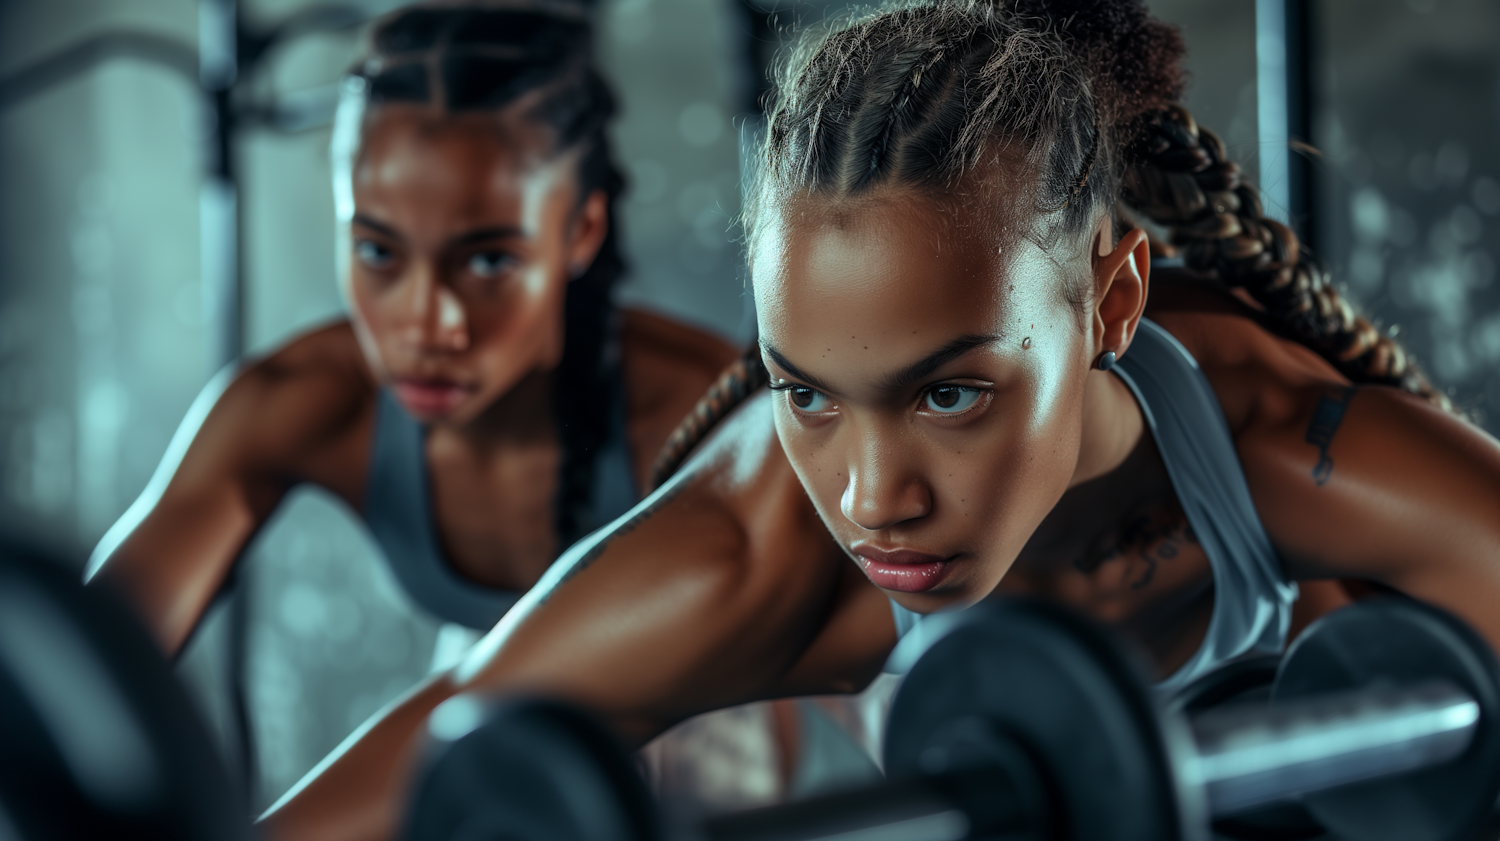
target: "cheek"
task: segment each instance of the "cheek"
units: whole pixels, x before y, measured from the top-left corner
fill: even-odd
[[[825,521],[832,525],[838,518],[828,519],[839,513],[840,500],[845,484],[844,466],[837,457],[838,451],[832,444],[832,423],[810,428],[798,420],[787,405],[784,393],[773,393],[775,427],[783,449],[796,474]]]
[[[568,281],[550,266],[530,263],[505,281],[502,287],[486,295],[468,295],[464,301],[472,342],[477,345],[489,345],[519,341],[539,341],[556,335],[562,326]]]

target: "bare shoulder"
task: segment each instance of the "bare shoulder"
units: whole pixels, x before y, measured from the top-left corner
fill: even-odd
[[[349,323],[341,322],[303,334],[271,354],[244,365],[208,414],[202,433],[216,437],[237,456],[261,470],[287,474],[288,479],[312,479],[342,492],[342,483],[322,462],[339,456],[347,439],[368,429],[376,389]]]
[[[724,339],[707,331],[662,315],[639,309],[622,309],[623,327],[622,338],[625,352],[643,359],[649,358],[683,371],[695,371],[701,376],[713,377],[737,357],[738,351]]]
[[[640,310],[625,310],[622,337],[622,364],[628,391],[629,438],[638,476],[645,477],[659,450],[671,433],[723,370],[738,357],[739,351],[723,339],[708,332],[665,317]]]
[[[848,564],[828,535],[781,450],[771,418],[769,395],[762,393],[735,411],[675,477],[618,523],[571,549],[479,648],[459,677],[473,686],[544,691],[572,698],[607,713],[625,732],[642,741],[676,721],[699,712],[784,693],[810,655],[828,663],[844,662],[845,676],[835,667],[820,669],[821,691],[833,691],[869,677],[843,657],[816,655],[837,610]]]
[[[1375,385],[1354,386],[1310,350],[1273,334],[1260,323],[1255,309],[1190,277],[1185,285],[1169,280],[1161,303],[1147,312],[1181,341],[1198,360],[1223,405],[1244,473],[1259,513],[1289,572],[1297,578],[1348,577],[1376,579],[1465,613],[1463,598],[1482,581],[1486,599],[1500,593],[1500,574],[1490,561],[1500,550],[1500,443],[1477,427],[1397,388]]]

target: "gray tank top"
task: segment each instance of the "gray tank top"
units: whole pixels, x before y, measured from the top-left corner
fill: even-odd
[[[1282,652],[1298,587],[1286,578],[1270,540],[1257,516],[1222,410],[1211,387],[1188,350],[1162,328],[1143,318],[1133,343],[1113,370],[1135,395],[1190,525],[1209,560],[1215,584],[1212,618],[1203,643],[1192,657],[1157,687],[1169,695],[1229,661],[1249,655]],[[921,617],[891,602],[899,636],[905,636]]]
[[[518,600],[522,593],[485,587],[460,575],[444,556],[434,524],[425,454],[426,431],[387,390],[380,390],[362,515],[396,579],[417,605],[444,621],[487,632]],[[618,376],[609,403],[611,416],[603,448],[595,458],[591,505],[591,522],[584,527],[587,532],[609,523],[634,505],[637,494],[626,437],[625,398]]]

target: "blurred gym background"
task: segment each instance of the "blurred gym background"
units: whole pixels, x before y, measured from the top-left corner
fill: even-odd
[[[236,11],[224,0],[3,0],[0,4],[0,527],[79,561],[144,487],[193,397],[217,369],[235,356],[261,354],[308,328],[343,316],[336,285],[327,145],[333,83],[358,54],[364,21],[397,5],[389,0],[245,0]],[[1193,79],[1187,103],[1265,185],[1355,297],[1414,349],[1433,377],[1494,434],[1500,431],[1500,71],[1500,5],[1491,0],[1307,0],[1307,19],[1287,21],[1281,43],[1265,34],[1267,1],[1244,0],[1155,0],[1153,10],[1185,31]],[[427,673],[439,628],[404,601],[351,513],[326,494],[303,490],[287,503],[247,553],[229,608],[216,610],[180,664],[234,765],[251,770],[259,805],[276,798],[363,720]],[[598,0],[602,49],[625,107],[614,136],[632,182],[623,218],[633,272],[622,297],[746,341],[753,332],[735,231],[742,149],[754,135],[765,67],[789,26],[848,11],[841,0]]]

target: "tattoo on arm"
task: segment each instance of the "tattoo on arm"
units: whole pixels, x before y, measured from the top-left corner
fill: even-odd
[[[1333,463],[1329,451],[1332,441],[1344,418],[1347,407],[1355,392],[1355,387],[1344,388],[1334,394],[1323,396],[1314,411],[1305,436],[1305,442],[1318,448],[1319,458],[1311,473],[1318,486],[1324,485],[1330,477],[1333,469]]]

